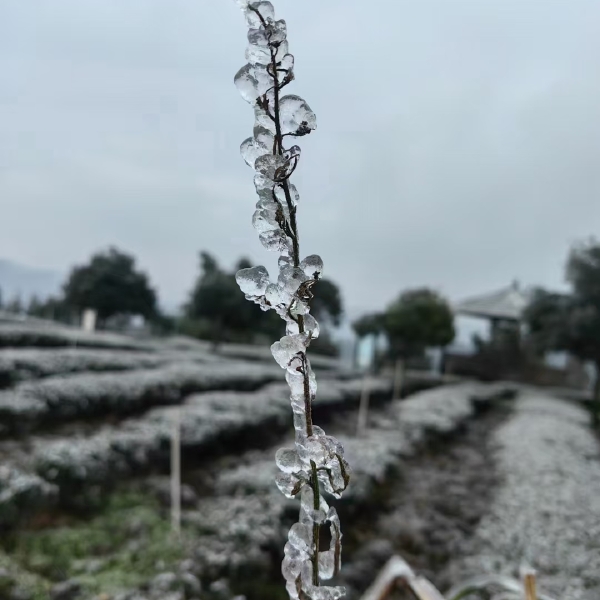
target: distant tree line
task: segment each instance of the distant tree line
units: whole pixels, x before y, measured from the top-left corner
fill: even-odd
[[[574,244],[568,255],[565,270],[566,279],[570,286],[570,292],[565,294],[554,293],[541,288],[536,289],[525,313],[525,319],[533,346],[536,352],[540,356],[549,351],[566,351],[584,362],[591,362],[595,367],[596,372],[592,408],[593,421],[596,426],[600,426],[600,244],[595,238]]]
[[[141,315],[156,333],[181,333],[212,341],[216,344],[224,341],[250,343],[266,339],[274,341],[284,335],[284,322],[272,311],[264,312],[256,305],[246,301],[235,280],[237,270],[253,266],[247,258],[240,259],[232,272],[222,269],[215,258],[207,252],[201,252],[199,273],[181,315],[166,315],[159,308],[157,295],[147,275],[138,269],[134,257],[111,246],[107,251],[95,253],[87,263],[73,268],[66,280],[59,295],[42,300],[33,295],[27,304],[18,296],[3,305],[0,292],[0,306],[8,311],[68,323],[76,323],[85,309],[96,310],[98,329],[123,325],[131,315]],[[320,353],[335,354],[337,349],[331,338],[331,326],[339,325],[343,310],[341,294],[337,285],[328,279],[322,279],[313,288],[312,312],[321,322],[321,335],[311,346]]]

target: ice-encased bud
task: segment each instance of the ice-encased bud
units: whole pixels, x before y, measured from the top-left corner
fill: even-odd
[[[238,285],[243,293],[248,296],[261,296],[265,294],[266,289],[269,284],[269,275],[267,269],[263,266],[256,266],[254,267],[242,269],[237,272],[235,277]]]
[[[245,54],[245,58],[249,63],[256,64],[268,65],[272,64],[273,57],[271,51],[271,47],[262,45],[248,44]],[[272,48],[275,52],[275,58],[276,62],[281,62],[287,53],[288,55],[288,50],[289,46],[287,41],[283,41],[277,48]]]
[[[253,215],[252,222],[254,227],[260,234],[279,229],[279,226],[276,220],[275,212],[264,209],[257,209]]]
[[[260,198],[264,198],[273,199],[273,194],[274,182],[268,179],[261,174],[257,172],[254,177],[254,183],[256,192]]]
[[[301,552],[305,552],[307,553],[311,551],[313,543],[312,536],[312,529],[306,525],[299,523],[295,523],[291,528],[288,534],[288,539],[291,545]]]
[[[253,137],[250,137],[243,141],[240,147],[240,154],[248,166],[254,168],[257,159],[262,156],[270,153],[270,149]]]
[[[346,591],[343,586],[314,586],[311,590],[311,594],[310,596],[311,600],[338,600],[344,596]]]
[[[265,294],[267,301],[273,306],[278,306],[282,304],[286,304],[288,298],[281,288],[276,284],[271,283],[267,287]]]
[[[246,60],[251,64],[261,64],[266,66],[271,63],[272,59],[270,50],[268,46],[260,46],[253,44],[248,44],[246,49],[245,56]]]
[[[308,479],[300,474],[282,473],[277,474],[275,479],[276,485],[283,495],[290,499],[295,498],[302,489]]]
[[[282,573],[286,581],[295,582],[296,579],[301,572],[302,565],[309,556],[306,551],[302,551],[289,541],[284,545],[284,559],[282,565]]]
[[[267,71],[266,67],[262,65],[245,64],[234,77],[234,82],[244,100],[253,105],[260,96],[264,95],[273,85],[273,78]]]
[[[305,135],[316,128],[316,116],[305,101],[300,97],[296,95],[286,95],[280,99],[280,113],[282,132],[284,134],[290,134],[298,136]]]
[[[310,334],[312,340],[319,338],[320,329],[318,323],[314,317],[309,314],[303,315],[304,327],[304,331]],[[299,326],[297,321],[290,321],[287,323],[286,332],[290,335],[299,333]]]
[[[290,249],[291,245],[289,239],[283,231],[278,229],[276,230],[265,231],[259,234],[259,239],[265,249],[272,251],[281,252]]]
[[[284,55],[279,63],[278,67],[278,71],[279,69],[287,71],[292,71],[294,66],[294,57],[293,55],[288,53],[288,54]]]
[[[300,267],[304,272],[309,279],[317,279],[321,278],[323,270],[323,262],[320,256],[316,255],[310,255],[300,262]]]
[[[285,41],[287,36],[287,26],[285,20],[279,20],[277,21],[269,20],[266,27],[262,26],[249,29],[248,34],[248,43],[261,46],[272,46],[276,47]]]
[[[293,265],[293,260],[291,256],[285,255],[281,255],[278,260],[278,267],[281,269],[288,267]]]
[[[254,168],[267,179],[274,181],[278,179],[278,174],[286,171],[287,160],[284,156],[280,155],[267,154],[258,158],[255,163]]]
[[[292,266],[281,269],[278,278],[278,285],[290,294],[295,294],[302,283],[304,283],[308,278],[305,272],[301,268]]]
[[[275,461],[278,467],[283,473],[295,473],[302,470],[302,464],[300,461],[296,450],[289,448],[280,448],[276,453]]]
[[[325,499],[321,497],[319,501],[319,508],[315,509],[314,506],[314,492],[310,486],[304,487],[300,498],[301,506],[301,522],[321,524],[325,523],[330,509]]]
[[[298,160],[300,159],[301,149],[298,145],[294,145],[283,153],[284,157],[289,164],[289,174],[284,177],[285,178],[289,177]]]
[[[254,107],[255,117],[255,123],[267,129],[274,134],[276,133],[276,126],[271,113],[265,110],[256,103]],[[272,107],[272,104],[268,105]]]
[[[291,362],[301,353],[304,353],[306,349],[306,334],[298,334],[291,336],[285,336],[271,346],[271,351],[276,361],[281,367],[286,369],[290,367]]]
[[[301,315],[305,315],[309,313],[310,308],[306,302],[296,298],[296,300],[291,307],[290,310],[291,315],[295,318]]]
[[[304,375],[301,373],[294,370],[288,370],[285,375],[288,384],[293,395],[297,395],[303,398],[304,396]],[[309,392],[312,400],[315,396],[317,391],[317,383],[315,375],[310,365],[310,361],[307,356],[305,359],[306,366],[308,370],[309,380]],[[295,338],[299,336],[285,336]]]
[[[256,141],[267,148],[268,152],[273,153],[274,141],[274,137],[273,133],[266,128],[255,124],[253,131],[253,136]]]
[[[275,195],[278,201],[282,204],[287,206],[287,196],[284,189],[283,185],[279,185],[275,187]],[[297,190],[296,186],[288,182],[288,189],[291,202],[292,206],[296,206],[298,202],[299,198],[299,194]]]
[[[265,22],[269,20],[274,20],[275,14],[274,8],[271,2],[265,1],[255,2],[249,2],[248,7],[245,12],[246,23],[249,28],[258,28],[262,25],[261,17]]]

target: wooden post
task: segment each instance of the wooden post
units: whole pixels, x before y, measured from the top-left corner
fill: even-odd
[[[526,568],[522,570],[522,575],[524,590],[524,596],[525,600],[538,600],[536,588],[536,575],[533,569]]]
[[[404,381],[404,363],[402,359],[398,359],[396,362],[395,369],[393,391],[392,400],[396,400],[400,399],[402,388]]]
[[[369,375],[368,373],[364,376],[358,414],[357,435],[359,436],[363,434],[367,426],[369,402]]]
[[[181,444],[180,440],[181,434],[181,412],[178,407],[174,413],[172,425],[171,450],[171,517],[172,531],[178,539],[180,535],[181,521]]]

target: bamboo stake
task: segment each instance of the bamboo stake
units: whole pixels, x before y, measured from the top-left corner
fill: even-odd
[[[535,571],[529,570],[523,575],[524,584],[525,600],[537,600],[536,580]]]
[[[178,538],[180,537],[181,525],[181,441],[181,412],[178,407],[174,413],[172,426],[171,449],[171,522],[173,534]]]

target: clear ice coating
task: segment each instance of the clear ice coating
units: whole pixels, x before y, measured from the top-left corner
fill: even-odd
[[[259,28],[261,25],[261,19],[265,21],[273,21],[275,16],[274,8],[271,2],[265,1],[261,1],[259,2],[251,2],[249,8],[245,11],[246,25],[250,28]]]
[[[316,116],[305,101],[297,95],[287,95],[280,99],[280,108],[282,132],[285,134],[289,134],[298,136],[305,135],[316,129]]]
[[[249,103],[255,103],[259,97],[264,95],[269,89],[273,87],[273,78],[268,72],[266,66],[258,64],[252,64],[248,63],[238,71],[234,78],[234,82],[243,98]]]
[[[317,280],[321,277],[323,270],[323,263],[321,258],[317,255],[310,255],[300,262],[300,267],[304,272],[309,279]]]
[[[239,270],[236,274],[236,281],[242,292],[247,296],[263,296],[270,281],[268,272],[263,265]]]
[[[294,600],[337,600],[344,595],[344,587],[321,585],[322,581],[335,577],[340,568],[342,535],[338,515],[322,496],[322,490],[338,499],[348,484],[350,471],[340,442],[312,423],[310,407],[317,394],[317,382],[306,353],[311,341],[319,336],[319,325],[310,313],[311,287],[322,277],[323,263],[319,255],[310,255],[301,260],[296,219],[299,195],[290,178],[299,163],[301,151],[297,145],[283,146],[290,137],[304,136],[316,129],[316,117],[305,100],[294,94],[283,95],[282,89],[294,80],[294,57],[289,51],[286,21],[276,19],[273,5],[269,1],[235,0],[245,14],[248,44],[245,55],[248,63],[239,70],[234,79],[235,84],[244,99],[253,106],[255,122],[252,136],[241,142],[240,153],[246,164],[255,170],[254,183],[258,200],[251,220],[265,249],[278,252],[278,275],[272,282],[266,269],[260,266],[239,270],[235,279],[248,300],[255,302],[264,310],[274,310],[286,323],[286,335],[271,346],[273,357],[284,370],[289,387],[294,429],[294,447],[278,449],[275,458],[279,471],[275,483],[286,497],[300,500],[299,520],[290,529],[282,563],[282,571],[290,597]],[[331,534],[329,548],[319,548],[319,528],[328,526]]]

